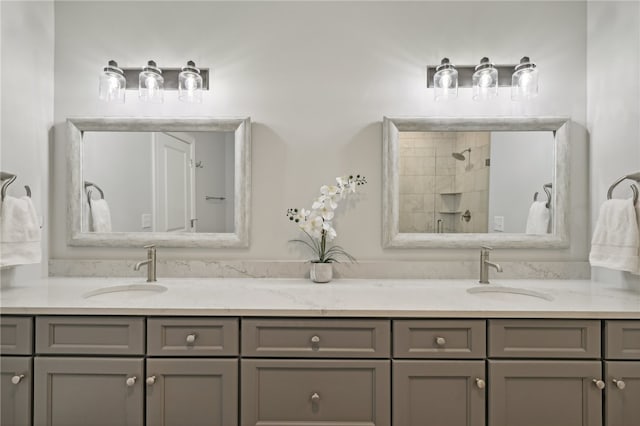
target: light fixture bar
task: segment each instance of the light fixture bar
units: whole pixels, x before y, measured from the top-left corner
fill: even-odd
[[[183,68],[169,68],[161,67],[162,71],[162,75],[164,78],[164,90],[178,90],[178,76],[182,69]],[[142,68],[140,67],[133,68],[120,68],[123,70],[126,80],[126,90],[138,90],[138,76]],[[199,68],[203,81],[203,90],[209,90],[209,68]]]
[[[458,72],[458,87],[465,87],[472,88],[472,77],[475,71],[477,64],[473,65],[456,65],[455,66]],[[511,87],[512,83],[512,76],[516,64],[510,65],[495,65],[495,67],[498,71],[498,87]],[[427,68],[427,88],[433,88],[434,86],[433,78],[436,71],[436,67],[440,65],[429,65]]]

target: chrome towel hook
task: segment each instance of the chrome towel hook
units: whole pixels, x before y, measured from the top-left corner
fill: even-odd
[[[640,183],[640,172],[633,173],[623,176],[614,182],[609,188],[607,192],[607,199],[611,199],[614,188],[619,184],[625,180],[632,180],[636,182],[636,183]],[[639,192],[638,188],[635,184],[631,184],[630,187],[633,193],[633,203],[635,206],[638,202],[639,196]]]
[[[11,173],[5,172],[0,172],[0,180],[3,181],[1,189],[1,199],[4,200],[6,195],[6,192],[9,186],[17,179],[17,175]],[[27,197],[31,197],[31,190],[29,186],[25,185],[25,189]]]

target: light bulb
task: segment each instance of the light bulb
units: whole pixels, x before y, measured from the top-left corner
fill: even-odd
[[[192,92],[197,86],[197,84],[194,77],[192,76],[188,76],[185,80],[185,87],[187,91]]]
[[[519,84],[522,89],[526,91],[527,90],[529,85],[531,84],[532,78],[531,74],[527,72],[524,73],[519,76]]]
[[[441,87],[444,88],[450,88],[452,83],[452,80],[450,75],[449,74],[445,74],[441,77],[440,81]]]
[[[493,80],[490,74],[488,73],[483,73],[480,77],[478,85],[482,88],[486,88],[492,85]]]

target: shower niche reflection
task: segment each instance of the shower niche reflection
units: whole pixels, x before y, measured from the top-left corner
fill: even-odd
[[[553,180],[554,168],[554,134],[550,131],[404,131],[399,133],[398,141],[399,179],[399,233],[481,234],[486,233],[525,233],[528,213],[535,193],[542,190],[542,185]]]

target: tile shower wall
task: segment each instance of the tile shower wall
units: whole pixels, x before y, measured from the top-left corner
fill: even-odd
[[[576,123],[572,130],[571,248],[555,250],[499,250],[495,255],[499,260],[585,261],[587,256],[587,151],[585,130],[585,96],[586,6],[580,2],[312,2],[189,2],[189,25],[175,19],[186,10],[183,2],[126,2],[126,13],[112,2],[55,1],[55,140],[53,146],[51,253],[55,260],[135,259],[141,256],[141,249],[77,248],[66,245],[66,170],[64,121],[71,116],[252,116],[253,149],[251,244],[247,250],[160,249],[164,259],[211,260],[304,260],[310,255],[287,243],[299,233],[283,216],[287,206],[309,207],[320,186],[349,170],[365,174],[369,181],[357,203],[340,211],[336,220],[337,242],[361,261],[408,261],[476,260],[476,250],[386,250],[381,247],[382,116],[466,116],[567,115]],[[497,100],[485,103],[471,101],[471,89],[461,89],[458,100],[444,104],[434,103],[432,91],[425,88],[426,65],[437,63],[446,55],[459,64],[472,64],[487,54],[497,63],[512,63],[527,53],[542,69],[540,98],[528,105],[512,103],[507,89],[501,89]],[[137,101],[135,92],[128,92],[125,105],[106,105],[97,100],[97,75],[107,60],[113,59],[126,66],[136,66],[154,58],[160,66],[179,66],[189,59],[213,70],[212,88],[200,106],[180,103],[174,93],[168,93],[163,105],[145,105]],[[140,31],[140,22],[152,22],[157,31]],[[455,17],[456,32],[450,32],[451,20],[440,17]],[[478,23],[482,22],[482,37],[478,37]],[[115,21],[119,31],[111,31]]]
[[[485,160],[489,158],[490,146],[490,134],[485,132],[402,132],[399,139],[400,151],[400,194],[399,198],[400,210],[400,232],[487,233],[487,221],[489,170]],[[457,160],[451,155],[455,152],[459,153],[469,148],[471,152],[465,152],[465,160]],[[468,210],[471,216],[469,221],[464,220],[462,216]]]

